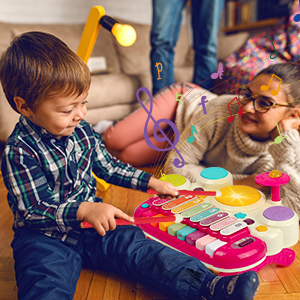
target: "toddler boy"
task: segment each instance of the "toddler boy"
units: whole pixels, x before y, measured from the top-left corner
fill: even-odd
[[[15,38],[0,60],[0,78],[4,92],[11,107],[21,115],[5,146],[1,166],[4,181],[8,191],[8,202],[15,217],[13,227],[15,234],[12,244],[19,299],[37,300],[72,299],[74,294],[81,267],[85,266],[129,276],[143,284],[180,299],[232,299],[247,300],[252,299],[259,283],[255,272],[247,272],[239,276],[219,277],[210,271],[197,259],[171,249],[157,242],[147,239],[139,228],[132,226],[116,226],[115,217],[133,221],[132,217],[95,197],[96,183],[92,175],[92,171],[99,177],[112,184],[144,191],[151,187],[162,194],[177,195],[177,190],[173,185],[156,179],[149,174],[117,160],[106,151],[100,137],[84,119],[91,74],[84,62],[60,40],[52,35],[40,32],[29,32]],[[87,221],[93,225],[94,229],[80,230],[81,221]]]

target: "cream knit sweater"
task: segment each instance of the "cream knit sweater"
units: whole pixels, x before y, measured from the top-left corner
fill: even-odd
[[[290,182],[285,185],[281,186],[281,198],[284,205],[289,207],[295,211],[300,215],[300,197],[298,193],[300,186],[300,136],[298,131],[294,129],[287,132],[282,132],[281,135],[286,136],[280,144],[272,144],[271,139],[263,142],[253,140],[249,135],[242,132],[237,128],[238,118],[237,114],[239,107],[235,100],[230,106],[230,110],[234,116],[234,120],[230,123],[226,120],[230,115],[227,105],[235,96],[231,95],[218,96],[202,89],[197,88],[185,97],[182,105],[178,105],[175,122],[180,134],[180,138],[176,147],[184,158],[185,164],[182,168],[176,168],[173,164],[173,159],[179,156],[173,149],[169,154],[164,170],[164,174],[177,174],[182,175],[187,178],[192,182],[196,182],[196,176],[204,169],[208,167],[220,167],[225,169],[232,173],[234,179],[239,180],[255,173],[261,173],[274,170],[286,173],[290,176]],[[209,101],[206,105],[207,114],[205,115],[199,102],[203,93]],[[194,125],[198,133],[195,133],[195,139],[193,143],[188,143],[187,140],[191,133],[191,125]]]

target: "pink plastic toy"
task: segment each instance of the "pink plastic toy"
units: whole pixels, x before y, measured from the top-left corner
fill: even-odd
[[[280,185],[285,184],[290,180],[289,175],[275,171],[260,174],[255,178],[255,182],[261,185],[270,186],[272,191],[272,199],[268,201],[262,193],[251,187],[227,184],[223,184],[230,173],[222,168],[209,168],[201,172],[201,177],[206,186],[212,191],[211,187],[216,186],[216,196],[194,196],[190,195],[172,199],[161,199],[157,197],[152,197],[137,207],[133,217],[156,217],[157,215],[170,216],[174,214],[181,214],[183,218],[182,223],[137,224],[148,237],[201,260],[207,267],[222,275],[229,275],[238,274],[249,270],[258,271],[267,265],[273,263],[285,266],[292,264],[295,258],[295,252],[289,248],[297,243],[299,238],[299,217],[293,210],[281,204],[280,193]],[[191,183],[178,175],[168,175],[172,183],[179,183],[178,189],[196,190],[204,187],[201,182]],[[224,186],[220,188],[220,181]]]
[[[221,194],[218,190],[217,192],[213,191],[194,191],[182,190],[178,190],[178,195],[190,195],[194,196],[198,195],[213,196],[220,196]],[[149,194],[158,194],[158,192],[152,189],[148,189],[147,192]]]
[[[124,225],[128,225],[147,224],[152,223],[169,222],[173,222],[178,223],[182,221],[184,219],[180,216],[182,215],[174,215],[176,214],[168,216],[152,217],[141,217],[135,218],[133,223],[122,219],[116,219],[116,225],[120,226]],[[86,221],[85,221],[81,223],[81,228],[85,229],[86,228],[92,228],[93,226],[89,223]]]
[[[258,184],[263,186],[267,186],[271,187],[271,200],[274,201],[280,201],[280,186],[285,184],[289,182],[290,178],[287,174],[274,170],[275,171],[263,173],[256,176],[254,180]]]

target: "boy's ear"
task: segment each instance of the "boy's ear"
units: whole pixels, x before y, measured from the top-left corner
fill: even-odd
[[[26,102],[23,98],[19,97],[14,97],[14,100],[16,107],[20,114],[24,115],[25,117],[29,117],[31,116],[33,112],[32,111],[28,106]]]

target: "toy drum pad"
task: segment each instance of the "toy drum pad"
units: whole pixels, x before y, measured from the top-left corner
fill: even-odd
[[[218,197],[206,196],[182,196],[171,199],[161,199],[157,197],[152,197],[137,207],[133,217],[167,216],[173,214],[181,214],[184,220],[180,223],[167,222],[138,225],[148,237],[163,243],[169,246],[199,259],[209,268],[223,275],[231,275],[250,270],[258,271],[268,264],[274,263],[286,266],[290,265],[295,259],[295,252],[288,248],[298,243],[299,233],[299,217],[294,211],[278,202],[267,200],[261,192],[251,187],[245,186],[232,186],[232,175],[227,171],[221,168],[209,168],[202,171],[197,178],[197,183],[191,183],[181,175],[165,175],[163,180],[171,182],[179,189],[194,190],[201,189],[213,191],[219,190],[222,194]]]

